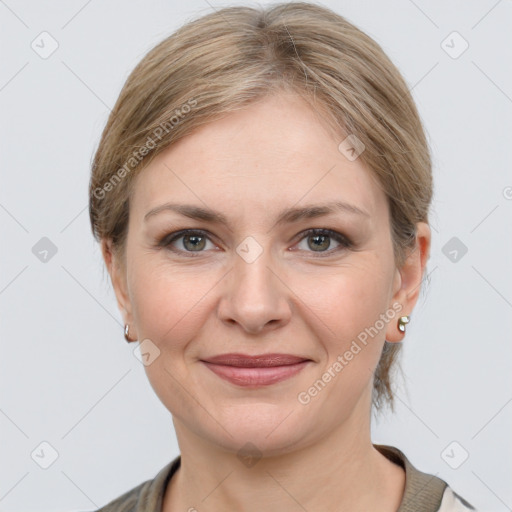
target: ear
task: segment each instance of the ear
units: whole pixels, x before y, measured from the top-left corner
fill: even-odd
[[[133,319],[131,303],[128,292],[125,266],[117,259],[112,247],[112,243],[111,239],[103,239],[101,242],[101,249],[104,261],[111,279],[112,284],[116,297],[118,307],[123,317],[123,323],[130,325],[130,336],[136,339],[136,328]]]
[[[399,303],[402,307],[395,319],[388,323],[386,330],[386,340],[389,342],[399,342],[403,340],[405,333],[399,330],[397,324],[399,317],[410,315],[418,299],[425,270],[427,261],[430,255],[431,239],[431,232],[428,224],[421,222],[416,225],[416,237],[415,246],[410,250],[404,263],[401,268],[396,268],[393,293],[391,304]]]

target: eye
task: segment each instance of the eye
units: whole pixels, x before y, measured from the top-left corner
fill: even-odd
[[[317,253],[318,257],[323,257],[324,253],[327,255],[331,255],[336,252],[349,248],[353,246],[352,242],[345,236],[333,230],[317,228],[313,228],[301,233],[300,242],[306,241],[306,248],[301,248],[301,250],[311,250],[311,252]],[[216,246],[211,242],[209,234],[205,231],[201,230],[182,230],[165,236],[158,242],[158,246],[169,248],[171,251],[182,254],[187,254],[192,257],[196,257],[191,253],[200,253],[207,249],[208,242],[214,247]],[[339,247],[328,250],[332,244],[331,239],[335,240]],[[181,239],[178,248],[172,246]]]
[[[332,230],[326,229],[314,228],[301,233],[302,237],[301,242],[306,242],[306,249],[302,249],[305,250],[312,249],[312,252],[319,253],[319,257],[323,257],[324,253],[327,255],[331,255],[336,252],[352,247],[352,242],[342,234]],[[333,239],[340,245],[332,250],[327,250],[331,245],[331,239]]]
[[[206,245],[207,240],[211,242],[207,233],[201,230],[183,230],[165,236],[158,244],[159,246],[166,247],[175,252],[182,253],[202,252]],[[170,247],[176,242],[181,239],[182,239],[180,244],[181,248],[177,249]]]

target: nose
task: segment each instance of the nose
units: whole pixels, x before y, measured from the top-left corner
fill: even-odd
[[[271,258],[267,256],[268,251],[264,251],[255,261],[250,262],[237,255],[234,259],[233,267],[224,280],[223,294],[218,309],[218,313],[222,321],[231,325],[235,324],[248,333],[258,334],[266,330],[272,330],[286,325],[291,317],[291,310],[289,300],[291,292],[276,266],[272,264]]]

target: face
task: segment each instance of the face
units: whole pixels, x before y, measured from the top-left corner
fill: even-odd
[[[152,362],[145,367],[151,386],[173,416],[178,437],[190,436],[236,452],[249,441],[269,454],[305,447],[342,428],[361,429],[368,425],[373,374],[386,338],[394,338],[399,307],[409,308],[400,271],[395,265],[386,197],[360,158],[351,161],[337,148],[343,139],[335,140],[304,101],[292,95],[273,96],[203,127],[158,155],[137,177],[130,209],[125,273],[116,276],[113,285],[132,337],[145,342]],[[226,353],[257,355],[275,353],[294,355],[308,360],[296,367],[298,373],[273,383],[246,385],[221,378],[204,360]],[[170,203],[211,210],[223,218],[225,223],[209,218],[194,218],[160,206]],[[287,210],[320,207],[341,203],[328,214],[282,216]]]

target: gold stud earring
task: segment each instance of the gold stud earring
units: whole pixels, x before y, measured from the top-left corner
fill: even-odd
[[[132,339],[129,336],[129,325],[127,324],[125,324],[124,333],[125,340],[128,342],[130,342],[137,341]]]
[[[399,318],[397,325],[399,331],[401,332],[405,332],[405,325],[409,323],[410,319],[410,317],[408,316],[403,316]]]

